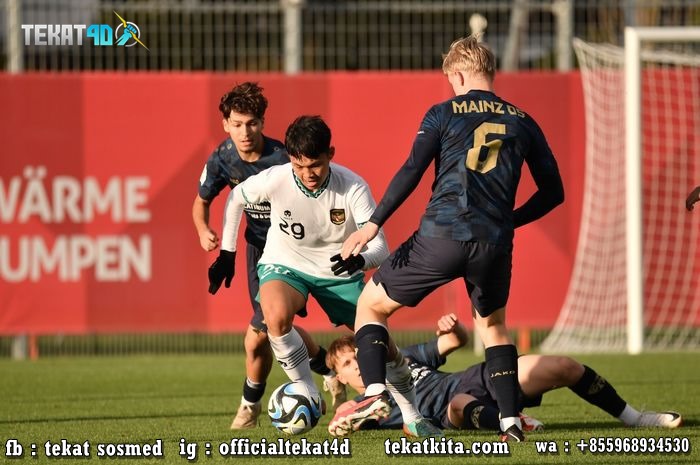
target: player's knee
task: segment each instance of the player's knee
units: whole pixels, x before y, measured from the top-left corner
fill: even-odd
[[[555,361],[556,371],[561,380],[561,384],[568,386],[575,384],[581,377],[583,375],[584,369],[583,365],[571,358],[566,356],[557,356]]]
[[[450,401],[448,405],[448,419],[453,426],[460,429],[465,427],[464,408],[471,402],[475,400],[473,396],[463,393],[455,395]]]
[[[358,304],[357,309],[358,313],[383,315],[388,316],[392,314],[400,305],[389,298],[381,284],[375,284],[371,279],[363,290],[358,300]]]
[[[287,306],[283,305],[273,304],[262,308],[269,334],[280,336],[291,331],[294,314],[294,312],[289,310]]]
[[[457,428],[461,428],[462,424],[464,423],[463,412],[463,408],[458,408],[454,403],[450,403],[448,407],[448,419],[452,425],[453,425]]]

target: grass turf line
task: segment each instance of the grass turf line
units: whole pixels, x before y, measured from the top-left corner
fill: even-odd
[[[398,431],[367,431],[350,436],[352,458],[221,457],[217,446],[237,437],[273,441],[280,437],[263,413],[260,428],[236,433],[228,429],[241,395],[245,361],[242,355],[211,355],[44,358],[34,362],[0,361],[0,463],[48,463],[43,447],[46,441],[59,442],[62,438],[74,443],[91,442],[92,459],[67,458],[62,463],[95,463],[97,443],[152,443],[157,439],[163,439],[164,459],[113,459],[112,464],[142,463],[181,464],[189,462],[178,454],[180,438],[198,443],[198,461],[209,463],[253,462],[263,464],[338,461],[344,465],[374,464],[386,459],[402,464],[414,459],[421,464],[463,463],[468,462],[518,464],[545,463],[584,464],[625,464],[638,463],[683,464],[700,463],[700,372],[697,368],[698,353],[632,355],[588,355],[575,357],[606,377],[626,400],[639,409],[658,410],[673,409],[683,413],[685,425],[676,431],[627,428],[603,412],[581,400],[566,388],[545,395],[543,405],[526,412],[545,423],[546,432],[529,434],[527,443],[512,445],[509,457],[472,456],[468,457],[386,457],[383,446],[386,439],[398,440],[403,435]],[[573,444],[579,440],[594,437],[665,437],[689,438],[693,452],[686,455],[657,454],[653,455],[603,455],[581,454]],[[447,438],[469,445],[474,441],[496,441],[496,434],[487,432],[447,431]],[[455,371],[479,360],[465,350],[451,356],[446,369]],[[332,416],[329,411],[315,429],[305,435],[309,441],[321,442],[329,438],[326,427]],[[19,459],[6,458],[6,440],[18,439],[25,449],[25,455]],[[537,454],[535,440],[557,442],[559,454]],[[268,383],[267,394],[287,379],[279,367],[274,367]],[[36,443],[37,459],[30,456],[30,443]],[[211,457],[204,454],[206,442],[211,443]],[[563,451],[565,441],[569,442],[570,454]]]

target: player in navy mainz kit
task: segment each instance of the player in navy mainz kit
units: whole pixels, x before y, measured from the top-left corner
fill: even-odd
[[[455,373],[440,371],[450,353],[468,344],[468,333],[455,314],[447,314],[438,319],[435,339],[401,349],[402,355],[406,358],[416,389],[416,404],[421,414],[435,425],[446,429],[485,430],[498,431],[500,427],[493,383],[483,362]],[[543,423],[521,411],[525,408],[539,406],[545,393],[558,388],[567,387],[578,396],[629,426],[641,427],[676,428],[682,424],[682,416],[676,412],[639,411],[626,402],[608,381],[591,368],[569,357],[556,355],[524,355],[518,358],[518,373],[519,379],[518,404],[523,430],[527,432],[545,429]],[[358,367],[353,336],[347,335],[333,341],[328,347],[326,363],[336,373],[339,380],[363,395],[365,389]],[[401,412],[392,400],[392,409],[389,416],[378,421],[365,420],[352,425],[355,429],[402,428]],[[338,410],[347,409],[356,404],[358,400],[350,400]],[[346,432],[329,428],[329,432],[335,436],[342,436]]]
[[[268,103],[262,92],[262,88],[255,83],[246,82],[236,86],[222,97],[219,105],[224,130],[229,136],[216,148],[207,161],[200,178],[199,190],[192,208],[192,215],[202,248],[206,251],[212,251],[219,247],[219,237],[209,224],[210,204],[227,187],[231,188],[248,178],[272,166],[290,163],[283,143],[263,135],[264,119]],[[263,250],[270,223],[270,203],[246,204],[245,212],[247,225],[245,230],[248,285],[253,314],[244,338],[246,357],[246,375],[241,403],[231,429],[255,428],[261,410],[261,400],[272,364],[272,355],[260,306],[255,300],[259,286],[256,267]],[[332,392],[334,406],[345,400],[345,387],[338,383],[324,364],[325,350],[314,343],[308,334],[299,327],[311,357],[311,367],[318,373],[324,376],[324,387]],[[235,254],[221,249],[219,256],[209,271],[210,284],[209,292],[215,294],[224,280],[227,289],[233,277],[235,264]]]
[[[345,241],[341,255],[346,258],[357,253],[412,192],[431,163],[435,164],[435,178],[430,199],[417,231],[384,261],[365,288],[359,300],[355,325],[359,365],[366,388],[365,399],[352,408],[337,413],[335,421],[343,431],[353,431],[352,424],[369,416],[384,416],[389,410],[385,379],[388,360],[399,366],[403,359],[389,338],[387,320],[392,313],[403,306],[415,306],[435,289],[455,279],[462,279],[470,297],[475,328],[484,344],[487,371],[493,383],[501,417],[501,440],[524,441],[517,403],[518,394],[517,351],[506,328],[506,307],[510,286],[514,229],[538,219],[564,201],[564,190],[556,161],[538,124],[524,111],[494,94],[495,57],[487,46],[472,36],[454,41],[443,60],[443,70],[456,96],[429,109],[420,125],[407,160],[394,177],[369,222]],[[515,198],[523,163],[527,164],[538,190],[521,207],[515,208]],[[421,416],[414,403],[399,403],[405,424],[410,426]],[[411,401],[416,395],[409,392],[404,396]]]

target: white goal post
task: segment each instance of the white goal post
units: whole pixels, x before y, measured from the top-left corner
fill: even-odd
[[[625,58],[624,62],[626,94],[625,103],[626,178],[627,242],[627,351],[631,354],[638,354],[642,352],[644,344],[644,301],[642,195],[642,103],[641,46],[644,41],[661,42],[700,41],[700,27],[625,27]]]
[[[574,268],[566,299],[554,328],[541,346],[544,352],[627,352],[635,355],[645,350],[700,349],[700,257],[700,224],[697,211],[690,213],[684,209],[685,195],[700,182],[700,35],[700,27],[627,27],[625,31],[625,49],[607,44],[589,44],[575,38],[574,47],[580,64],[586,111],[586,168],[581,225]]]

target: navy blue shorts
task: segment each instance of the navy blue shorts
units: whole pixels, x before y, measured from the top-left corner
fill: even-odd
[[[248,287],[250,300],[253,310],[253,315],[249,324],[254,328],[259,331],[267,332],[267,327],[264,322],[263,312],[259,303],[256,299],[259,291],[259,280],[257,272],[257,264],[263,253],[263,249],[247,243],[246,250],[247,271],[248,279]]]
[[[372,278],[376,284],[381,284],[390,298],[405,306],[414,307],[435,289],[455,279],[463,278],[468,294],[475,309],[483,318],[506,305],[509,296],[512,262],[512,245],[507,246],[473,241],[466,242],[422,236],[417,231],[384,261]]]

